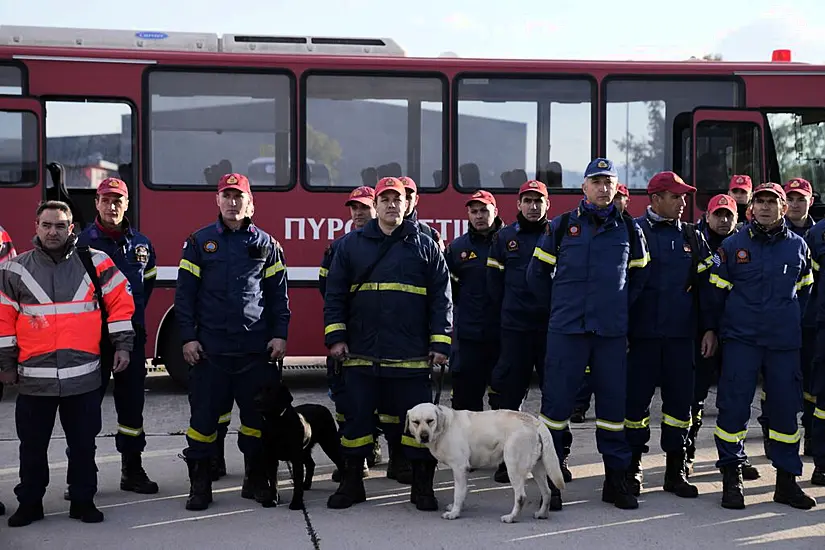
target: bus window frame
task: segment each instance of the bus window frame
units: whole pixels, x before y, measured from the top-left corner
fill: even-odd
[[[692,73],[670,73],[666,74],[654,73],[609,73],[602,78],[599,85],[599,104],[600,112],[604,114],[602,123],[599,128],[598,141],[600,156],[606,155],[607,147],[607,111],[608,107],[607,94],[607,85],[612,81],[690,82],[732,82],[737,84],[736,96],[737,104],[731,107],[715,106],[696,106],[691,112],[691,121],[690,128],[692,137],[693,129],[693,112],[699,109],[739,110],[747,108],[747,87],[746,80],[741,76],[736,74],[716,73],[706,73],[702,74]],[[630,195],[647,195],[646,189],[640,188],[629,188]],[[670,133],[672,138],[673,127],[665,133]],[[691,147],[691,165],[693,162],[693,152]]]
[[[270,75],[287,76],[289,83],[290,155],[290,180],[287,186],[251,186],[251,190],[257,193],[266,192],[285,192],[293,189],[297,183],[298,173],[296,164],[298,160],[297,149],[298,142],[296,133],[297,97],[297,77],[290,68],[270,68],[243,66],[177,65],[162,65],[147,67],[143,72],[141,86],[141,108],[140,122],[142,138],[140,148],[140,182],[148,189],[155,191],[186,191],[215,193],[215,188],[207,184],[188,185],[155,183],[151,181],[151,147],[152,141],[151,132],[151,91],[149,86],[151,74],[160,72],[173,73],[237,74]]]
[[[31,97],[29,94],[29,73],[27,65],[25,63],[15,60],[0,60],[0,67],[4,68],[6,67],[18,69],[20,73],[21,83],[21,94],[0,94],[0,97],[5,97],[9,98],[16,97]]]
[[[0,189],[30,189],[42,184],[41,195],[44,200],[46,195],[45,174],[45,152],[46,148],[45,127],[45,104],[40,97],[22,95],[0,94],[0,101],[5,100],[18,101],[16,100],[33,101],[40,103],[40,111],[36,112],[29,109],[16,107],[14,108],[4,108],[0,105],[0,112],[13,113],[27,113],[35,115],[37,131],[39,134],[37,141],[37,157],[36,161],[37,169],[35,175],[34,181],[30,183],[4,183],[0,182]],[[23,129],[25,133],[25,125]]]
[[[818,107],[778,107],[773,105],[766,108],[754,108],[754,110],[759,110],[764,116],[765,120],[764,125],[765,147],[765,153],[771,152],[771,161],[766,163],[767,174],[769,178],[776,176],[776,180],[781,179],[781,170],[778,162],[778,158],[773,137],[773,131],[768,118],[768,114],[785,114],[802,111],[820,111],[825,113],[825,105]],[[784,186],[785,182],[775,181]],[[770,179],[767,181],[774,181]]]
[[[437,79],[442,83],[442,161],[441,166],[442,174],[442,183],[439,187],[418,185],[418,194],[435,194],[443,192],[447,189],[449,182],[443,175],[449,173],[450,147],[450,78],[442,71],[422,71],[389,69],[385,70],[337,69],[307,69],[301,73],[300,79],[299,116],[298,125],[300,129],[299,152],[298,159],[300,172],[299,179],[304,190],[315,193],[349,193],[360,185],[350,186],[311,186],[307,178],[306,161],[306,134],[305,130],[307,123],[307,81],[310,76],[317,76],[379,78],[404,78]],[[406,133],[409,135],[409,126]]]
[[[598,144],[597,140],[600,114],[599,82],[597,77],[589,73],[575,73],[491,72],[463,71],[455,74],[452,79],[451,90],[452,97],[451,106],[451,167],[450,176],[452,180],[452,187],[461,194],[473,194],[481,188],[465,188],[459,185],[459,160],[458,141],[459,131],[458,127],[459,85],[460,80],[474,78],[484,79],[515,80],[579,80],[589,82],[591,86],[591,96],[590,100],[591,108],[591,158],[598,157]],[[578,188],[548,188],[548,193],[552,195],[580,195],[582,191]],[[518,188],[495,188],[491,190],[497,195],[514,195],[518,193]],[[538,171],[538,160],[536,168]]]

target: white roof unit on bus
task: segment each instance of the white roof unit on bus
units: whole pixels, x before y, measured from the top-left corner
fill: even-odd
[[[318,37],[302,36],[276,36],[256,35],[224,34],[221,39],[221,51],[235,53],[288,54],[295,54],[371,56],[406,56],[405,52],[394,40],[387,38]]]
[[[217,34],[205,33],[113,30],[0,25],[0,45],[15,46],[64,47],[128,50],[183,51],[193,52],[202,51],[219,52],[219,40]]]

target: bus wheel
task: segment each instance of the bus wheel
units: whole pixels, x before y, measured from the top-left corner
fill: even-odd
[[[189,376],[189,366],[184,359],[178,327],[176,323],[172,323],[167,328],[166,333],[163,338],[162,355],[163,363],[168,374],[181,388],[187,389]]]

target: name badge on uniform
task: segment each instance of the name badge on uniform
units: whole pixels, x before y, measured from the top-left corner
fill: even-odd
[[[139,245],[135,247],[135,256],[137,261],[141,263],[148,263],[149,259],[149,253],[148,246],[144,245]]]
[[[738,249],[736,253],[736,263],[741,264],[750,263],[750,255],[748,250],[744,249]]]
[[[507,247],[510,252],[518,250],[519,246],[518,241],[514,239],[509,241]]]

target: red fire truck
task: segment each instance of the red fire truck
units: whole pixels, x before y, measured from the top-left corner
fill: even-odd
[[[131,186],[130,219],[157,246],[159,284],[148,310],[149,356],[183,384],[187,375],[176,332],[173,296],[182,243],[191,231],[216,219],[217,211],[209,171],[247,172],[253,185],[257,223],[280,240],[286,251],[293,318],[287,354],[294,357],[323,357],[322,300],[317,289],[318,265],[327,243],[350,229],[344,202],[348,190],[386,175],[410,175],[420,186],[419,214],[449,241],[466,231],[465,198],[479,186],[495,192],[504,221],[515,219],[517,187],[529,177],[545,181],[551,190],[551,214],[558,214],[578,202],[583,169],[593,156],[608,156],[617,163],[621,180],[632,190],[631,209],[638,214],[647,203],[643,189],[653,172],[672,169],[699,189],[685,217],[697,218],[712,195],[725,190],[732,174],[748,174],[756,181],[783,181],[795,176],[807,177],[819,193],[825,188],[825,67],[792,62],[788,50],[777,50],[764,64],[704,61],[628,62],[438,58],[411,58],[391,39],[229,35],[0,26],[0,224],[10,231],[20,251],[26,250],[37,203],[45,198],[68,199],[80,224],[94,220],[94,184],[107,175],[118,175]]]

